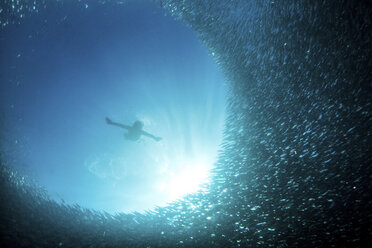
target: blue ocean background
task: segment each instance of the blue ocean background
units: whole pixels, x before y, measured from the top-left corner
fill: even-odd
[[[372,31],[372,10],[366,1],[229,0],[77,0],[3,0],[0,6],[0,247],[276,247],[364,247],[372,241],[372,158],[371,153],[372,135]],[[107,117],[128,127],[139,120],[150,135],[135,141],[125,140],[126,130],[106,123]],[[163,138],[158,143],[151,135]]]
[[[11,25],[2,30],[0,43],[1,63],[1,114],[6,117],[4,146],[9,150],[7,159],[12,166],[28,175],[48,191],[51,197],[57,201],[112,213],[150,210],[157,206],[163,206],[189,193],[198,191],[203,183],[208,183],[209,174],[217,158],[217,151],[221,141],[226,101],[226,86],[221,72],[196,35],[182,23],[169,16],[155,4],[145,1],[131,1],[125,4],[100,5],[96,4],[82,4],[79,9],[67,0],[27,18],[23,25]],[[139,120],[144,123],[144,130],[163,138],[159,143],[143,136],[139,141],[129,141],[124,139],[125,130],[106,124],[105,117],[127,125]]]

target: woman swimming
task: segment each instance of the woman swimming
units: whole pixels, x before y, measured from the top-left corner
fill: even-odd
[[[159,137],[157,137],[153,135],[142,130],[144,125],[141,121],[135,121],[132,126],[130,126],[114,122],[110,119],[107,116],[106,118],[106,122],[107,124],[117,126],[125,129],[129,131],[123,136],[128,140],[130,140],[134,141],[138,140],[141,136],[142,135],[146,136],[155,140],[155,141],[159,141],[163,138]]]

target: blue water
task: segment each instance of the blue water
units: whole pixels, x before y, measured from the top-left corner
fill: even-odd
[[[218,147],[221,141],[225,109],[225,86],[224,79],[216,65],[196,35],[184,24],[169,16],[155,4],[142,1],[133,1],[123,5],[104,5],[92,4],[78,8],[67,1],[27,17],[22,25],[9,25],[1,31],[0,49],[1,57],[1,86],[0,90],[1,112],[5,117],[6,138],[3,145],[8,149],[7,158],[11,165],[27,174],[48,191],[51,197],[57,201],[110,212],[121,212],[142,211],[165,205],[189,193],[199,190],[201,184],[209,182],[209,172],[216,160]],[[144,130],[163,139],[158,142],[142,136],[137,142],[124,139],[125,130],[105,124],[105,116],[128,126],[138,119],[144,124]]]
[[[176,0],[122,1],[108,0],[52,1],[4,0],[0,5],[0,146],[0,247],[279,247],[365,247],[372,239],[371,129],[372,121],[371,9],[364,1],[233,0]],[[145,131],[163,139],[158,142],[146,136],[134,141],[125,140],[125,130],[105,123],[106,117],[126,125],[141,120]],[[149,2],[160,4],[161,10]],[[37,184],[42,185],[47,191],[41,190]]]

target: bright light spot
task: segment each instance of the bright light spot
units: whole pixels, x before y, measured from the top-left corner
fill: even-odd
[[[212,163],[200,162],[191,162],[187,163],[183,163],[181,167],[176,171],[169,172],[166,181],[162,182],[159,188],[160,188],[163,193],[167,194],[167,198],[172,201],[180,198],[186,195],[200,190],[202,185],[209,182],[209,172],[212,166]]]
[[[166,186],[166,182],[165,184],[164,182],[160,184],[158,188],[159,191],[162,192],[165,190],[167,185]]]

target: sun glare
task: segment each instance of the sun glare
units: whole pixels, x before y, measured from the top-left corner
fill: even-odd
[[[159,185],[159,189],[162,193],[166,194],[168,198],[172,201],[180,198],[190,193],[196,192],[202,189],[201,186],[204,184],[209,182],[209,176],[212,165],[211,163],[203,162],[189,162],[184,164],[178,170],[170,172],[166,180],[165,180]]]

